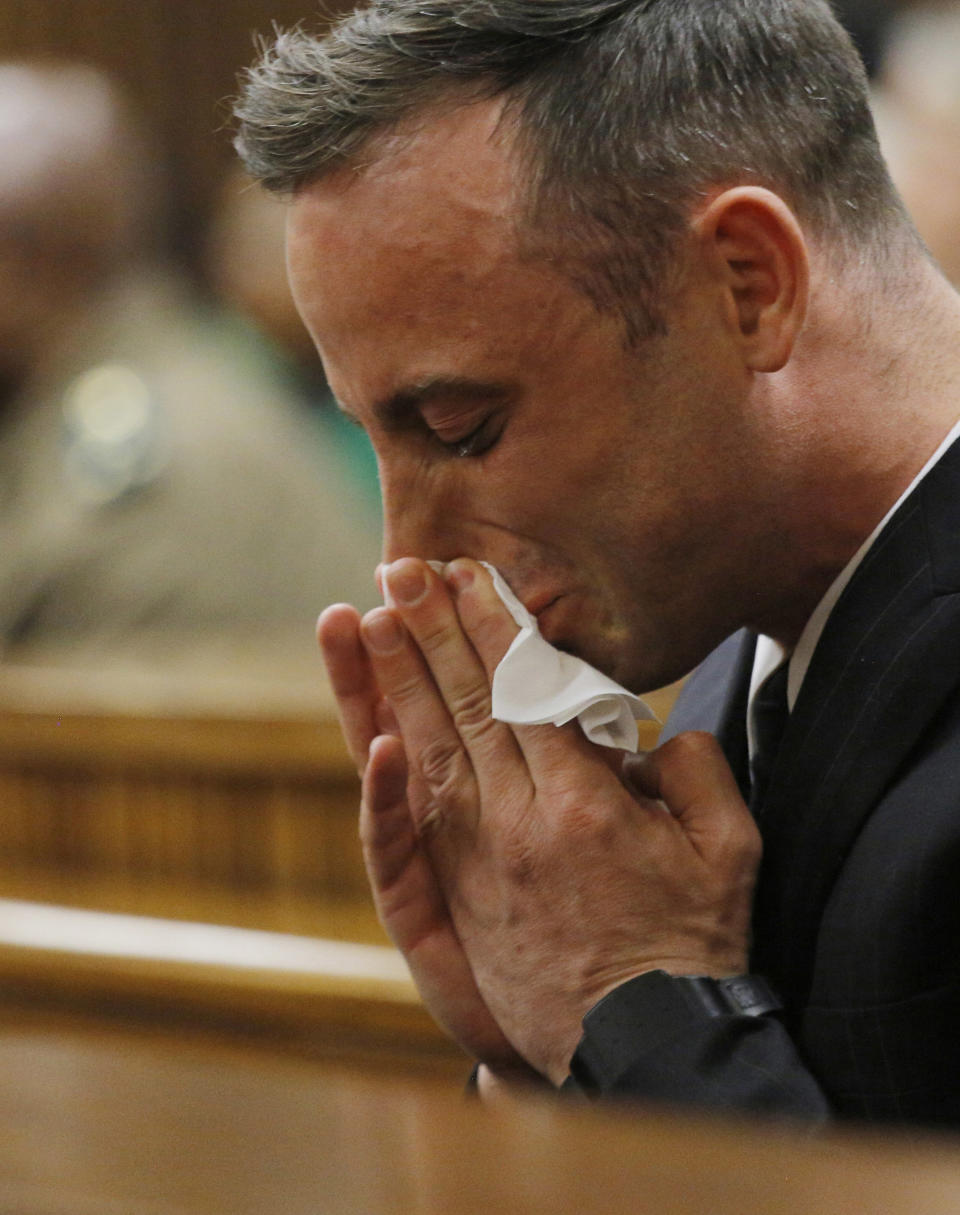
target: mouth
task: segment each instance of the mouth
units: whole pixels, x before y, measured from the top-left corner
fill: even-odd
[[[529,598],[523,600],[524,606],[529,613],[536,618],[539,624],[541,618],[562,596],[558,594],[545,593],[540,595],[534,595]]]
[[[532,612],[536,619],[541,636],[547,641],[559,649],[566,649],[562,639],[567,630],[563,627],[565,613],[563,607],[564,595],[560,594],[541,600],[538,608]],[[568,619],[565,624],[570,625]]]
[[[557,631],[551,628],[551,619],[556,613],[556,608],[566,597],[566,593],[547,590],[519,594],[514,591],[525,610],[533,617],[542,636],[552,644],[556,644],[553,635]]]

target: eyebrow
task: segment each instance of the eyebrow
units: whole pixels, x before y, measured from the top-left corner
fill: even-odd
[[[465,403],[500,403],[516,394],[516,389],[507,382],[478,381],[462,377],[437,376],[414,382],[398,390],[386,398],[374,403],[373,413],[386,430],[401,430],[416,420],[424,406],[438,400],[461,401]],[[363,425],[350,409],[338,401],[337,406],[347,418],[358,425]]]

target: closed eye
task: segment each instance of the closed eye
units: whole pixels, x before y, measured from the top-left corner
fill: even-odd
[[[435,436],[443,448],[459,458],[476,458],[490,451],[499,440],[505,428],[505,419],[499,414],[490,414],[474,430],[463,436],[450,440],[444,439],[435,431]]]

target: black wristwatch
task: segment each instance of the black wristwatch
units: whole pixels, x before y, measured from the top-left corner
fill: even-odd
[[[599,1028],[612,1016],[619,1022],[632,1005],[641,1002],[646,1012],[693,1012],[710,1016],[740,1015],[759,1016],[782,1009],[782,1004],[764,978],[754,975],[740,975],[718,979],[706,976],[675,976],[660,969],[639,975],[616,988],[590,1010],[584,1020],[584,1030]]]
[[[678,984],[698,1000],[703,1010],[712,1016],[736,1015],[760,1016],[783,1009],[782,1004],[763,977],[751,975],[740,975],[719,979],[703,976],[669,976],[674,984]]]
[[[718,979],[705,976],[673,976],[661,969],[639,975],[615,989],[597,1003],[586,1015],[583,1022],[584,1033],[570,1066],[574,1077],[585,1089],[593,1088],[600,1076],[615,1074],[625,1060],[635,1057],[639,1042],[644,1051],[656,1050],[659,1044],[683,1035],[707,1018],[735,1016],[759,1017],[781,1010],[782,1004],[765,980],[759,976],[741,975]]]

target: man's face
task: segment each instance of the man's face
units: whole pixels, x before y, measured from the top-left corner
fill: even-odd
[[[742,484],[750,462],[739,406],[746,390],[745,374],[725,341],[716,298],[693,278],[673,310],[669,335],[628,351],[616,316],[604,315],[545,260],[523,260],[513,226],[519,211],[505,136],[497,133],[498,106],[485,102],[439,118],[373,149],[369,165],[344,169],[298,193],[290,215],[288,253],[294,296],[320,351],[331,387],[342,406],[366,429],[378,456],[384,504],[386,560],[408,555],[445,561],[464,555],[494,563],[539,620],[544,636],[641,691],[684,674],[738,623],[747,557],[739,551],[751,524]]]

